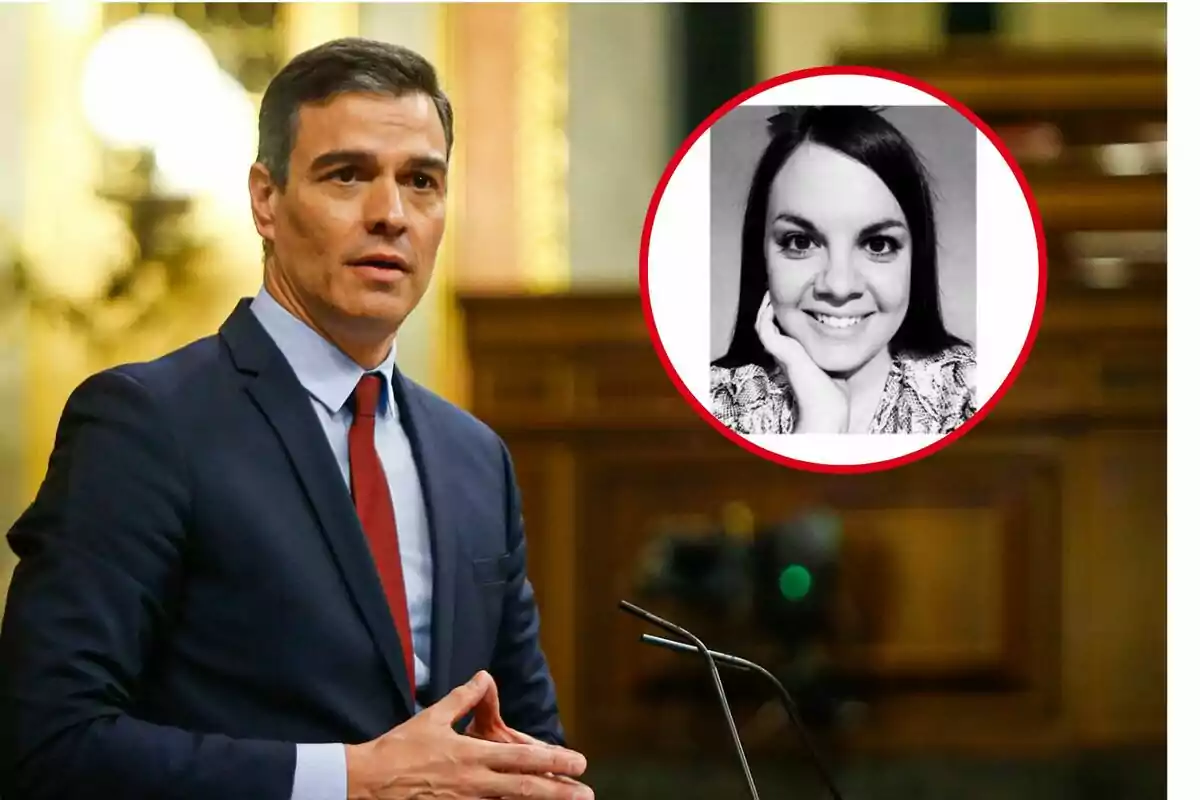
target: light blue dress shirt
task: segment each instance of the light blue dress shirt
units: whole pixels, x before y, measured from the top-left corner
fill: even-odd
[[[349,489],[349,432],[353,414],[352,394],[363,374],[376,371],[386,377],[377,415],[375,442],[386,475],[394,507],[414,649],[415,679],[418,689],[428,686],[429,675],[433,578],[431,547],[420,480],[408,437],[402,426],[392,381],[395,364],[395,346],[375,370],[364,370],[326,339],[281,306],[264,288],[252,301],[251,310],[283,354],[307,392]],[[343,743],[313,744],[298,744],[292,800],[346,800],[347,778]]]

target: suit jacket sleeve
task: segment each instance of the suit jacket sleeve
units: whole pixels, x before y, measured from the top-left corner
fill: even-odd
[[[506,509],[509,553],[507,579],[501,628],[491,670],[499,688],[502,718],[512,727],[547,742],[566,744],[559,716],[555,687],[541,646],[539,613],[532,587],[527,577],[525,536],[519,491],[516,484],[511,457],[506,447],[500,444],[506,483]]]
[[[73,393],[63,414],[47,475],[37,497],[9,533],[9,542],[20,560],[13,577],[0,636],[0,797],[47,798],[209,798],[286,800],[291,790],[295,760],[295,744],[205,735],[143,721],[135,716],[140,682],[178,611],[186,558],[190,498],[185,458],[150,393],[131,376],[114,370],[94,376]]]

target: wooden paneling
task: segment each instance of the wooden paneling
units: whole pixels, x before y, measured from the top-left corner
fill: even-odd
[[[1166,333],[1161,324],[1157,330],[1141,330],[1121,327],[1122,314],[1114,313],[1114,327],[1070,336],[1052,328],[1043,331],[1021,375],[994,412],[995,418],[1029,423],[1038,418],[1046,420],[1078,418],[1105,419],[1111,424],[1119,419],[1139,426],[1155,420],[1165,426],[1166,402]],[[1097,326],[1103,323],[1104,317],[1096,317]]]
[[[473,410],[481,416],[507,428],[547,430],[606,428],[694,427],[695,420],[652,352],[638,300],[627,293],[597,293],[529,297],[470,295],[463,298],[468,327],[468,350],[471,355]]]
[[[594,655],[579,658],[576,680],[581,697],[606,699],[580,719],[588,746],[605,748],[658,719],[689,721],[674,733],[679,751],[705,747],[708,741],[688,735],[714,713],[697,666],[639,644],[644,625],[615,611],[619,598],[636,598],[638,558],[664,521],[697,513],[716,517],[728,502],[743,502],[767,519],[781,519],[800,507],[816,504],[844,514],[843,606],[853,610],[833,654],[841,674],[892,687],[871,711],[881,722],[864,730],[863,743],[890,738],[890,707],[917,692],[934,692],[940,704],[911,710],[904,726],[921,725],[931,739],[944,729],[943,745],[962,744],[963,731],[944,726],[1002,694],[1037,718],[1057,694],[1058,544],[1058,444],[1050,440],[1019,443],[971,442],[914,468],[869,476],[853,482],[830,476],[803,476],[748,457],[717,439],[710,448],[687,448],[666,437],[641,445],[632,437],[582,456],[578,538],[582,605],[577,642]],[[764,635],[717,624],[681,609],[675,612],[714,646],[742,652],[770,651]],[[653,692],[657,678],[672,675],[700,696]],[[981,681],[985,690],[938,688]],[[1010,724],[1031,726],[1032,718],[1020,716]],[[763,695],[746,688],[742,696]]]
[[[1116,110],[1123,113],[1142,111],[1158,112],[1166,108],[1167,82],[1164,57],[1159,54],[1090,53],[1086,51],[1067,54],[1044,52],[1006,52],[980,47],[972,50],[952,51],[936,57],[920,54],[845,53],[839,60],[847,64],[867,64],[917,77],[961,100],[981,115],[1036,112],[1054,114],[1073,111]]]
[[[1073,596],[1069,602],[1064,650],[1068,655],[1065,676],[1072,698],[1078,737],[1099,745],[1165,738],[1167,691],[1166,658],[1167,636],[1166,556],[1166,429],[1153,433],[1118,430],[1095,433],[1074,450],[1075,472],[1083,483],[1077,524],[1066,532],[1067,573],[1066,584]]]
[[[576,589],[579,576],[576,555],[576,541],[572,532],[576,524],[575,494],[578,481],[575,469],[575,453],[570,446],[553,442],[531,442],[515,436],[510,443],[518,484],[523,494],[523,512],[527,536],[527,570],[538,600],[543,634],[543,645],[560,694],[560,712],[565,726],[572,731],[576,730],[576,660],[577,606],[580,596]]]
[[[1045,227],[1055,229],[1118,230],[1165,229],[1167,209],[1165,176],[1150,175],[1113,178],[1105,177],[1072,177],[1056,180],[1045,180],[1031,184]]]
[[[1005,629],[1006,583],[1005,558],[1018,547],[1011,524],[1006,527],[1003,510],[984,508],[897,507],[884,509],[849,509],[844,512],[847,531],[845,562],[855,565],[845,589],[856,610],[860,642],[842,648],[840,662],[868,674],[893,676],[900,675],[968,674],[980,670],[1006,670],[1010,655]],[[958,599],[953,605],[944,601],[948,595]]]

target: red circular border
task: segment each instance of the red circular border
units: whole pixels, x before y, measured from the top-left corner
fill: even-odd
[[[747,451],[782,465],[812,472],[838,474],[864,474],[903,466],[933,454],[964,435],[986,416],[1009,389],[1025,365],[1040,328],[1045,300],[1047,276],[1047,258],[1042,219],[1027,180],[1015,159],[998,135],[972,111],[956,99],[930,85],[909,76],[883,69],[861,66],[839,66],[803,69],[783,74],[752,87],[731,99],[709,116],[677,150],[660,179],[648,208],[643,228],[640,252],[640,291],[644,318],[659,359],[676,388],[697,413],[723,435]],[[721,117],[750,98],[777,86],[802,79],[828,75],[856,75],[880,78],[909,86],[936,98],[958,111],[984,133],[1001,154],[1020,185],[1028,206],[1036,234],[1039,265],[1039,285],[1032,322],[1022,349],[1009,373],[993,395],[968,421],[934,443],[908,454],[885,460],[860,464],[824,464],[791,458],[753,444],[723,424],[699,402],[679,376],[666,352],[654,321],[648,284],[648,262],[650,238],[657,211],[666,187],[681,161],[700,137]]]

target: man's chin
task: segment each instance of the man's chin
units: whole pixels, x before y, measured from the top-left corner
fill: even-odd
[[[343,303],[339,309],[344,317],[366,325],[389,327],[398,327],[413,310],[417,304],[411,294],[398,295],[391,293],[366,293],[353,298],[351,302]]]

